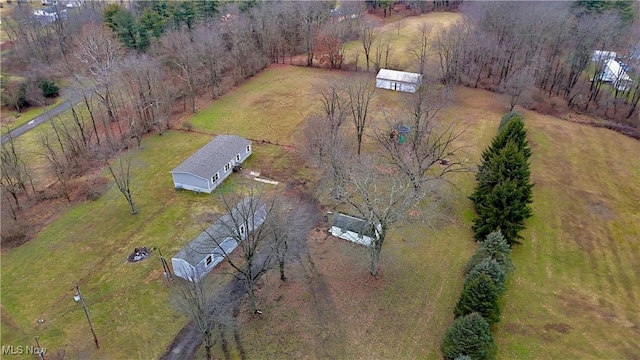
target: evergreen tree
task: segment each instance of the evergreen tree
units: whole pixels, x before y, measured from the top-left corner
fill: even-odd
[[[481,244],[480,248],[492,259],[496,260],[507,272],[512,271],[514,267],[511,257],[511,249],[507,241],[502,234],[500,229],[489,234]]]
[[[510,140],[514,142],[518,148],[523,154],[528,161],[531,155],[531,150],[528,144],[527,137],[527,131],[524,125],[523,117],[513,117],[508,121],[493,140],[491,145],[482,153],[481,164],[478,175],[482,172],[484,166],[489,160],[489,158],[498,153]]]
[[[523,120],[522,116],[519,112],[515,111],[511,111],[507,113],[506,113],[501,119],[498,130],[499,134],[504,128],[509,121],[516,118]]]
[[[147,38],[151,37],[158,38],[163,34],[166,23],[166,19],[159,14],[151,8],[145,8],[139,18],[140,32],[146,34]]]
[[[526,197],[518,186],[517,180],[507,180],[496,185],[486,197],[484,201],[478,204],[478,217],[474,219],[472,228],[475,240],[480,241],[492,232],[499,229],[503,233],[505,238],[510,245],[517,243],[517,239],[523,238],[518,233],[525,228],[524,224],[524,220],[531,216],[532,212],[530,207],[526,201]]]
[[[475,312],[479,313],[491,324],[499,321],[500,310],[498,304],[499,290],[491,278],[485,274],[480,274],[464,284],[462,293],[454,310],[454,315],[457,317],[464,316]]]
[[[448,360],[457,359],[489,360],[495,358],[496,346],[487,321],[479,313],[473,313],[466,316],[457,318],[451,326],[446,331],[441,344],[441,350],[444,358]]]
[[[506,272],[504,268],[495,260],[486,256],[482,261],[472,268],[468,273],[465,279],[465,284],[469,283],[477,277],[483,274],[488,275],[493,281],[497,288],[500,293],[503,293],[506,289],[505,283],[506,281]]]
[[[484,241],[480,242],[480,245],[472,257],[470,258],[465,267],[465,273],[467,273],[486,258],[494,259],[501,265],[506,272],[513,271],[515,267],[511,259],[511,249],[508,243],[500,231],[500,229],[489,234]]]
[[[474,192],[470,197],[474,204],[474,208],[478,213],[480,205],[496,185],[505,180],[515,180],[522,193],[523,198],[522,203],[525,205],[531,203],[532,189],[533,185],[530,182],[530,173],[529,164],[523,153],[518,150],[517,146],[513,141],[509,141],[506,145],[493,156],[489,158],[482,171],[477,177],[478,184]]]

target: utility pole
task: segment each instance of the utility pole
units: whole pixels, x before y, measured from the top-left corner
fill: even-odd
[[[38,357],[41,359],[39,360],[44,360],[44,355],[41,347],[40,347],[38,335],[34,337],[37,346],[38,352]]]
[[[160,249],[156,247],[156,248],[158,251],[160,260],[162,264],[164,272],[164,276],[170,279],[171,280],[173,280],[172,274],[169,266],[165,259],[161,253]]]
[[[79,287],[76,283],[75,287],[77,292],[76,294],[77,298],[75,297],[74,296],[74,300],[79,301],[81,303],[93,336],[96,347],[96,349],[99,349],[99,343],[93,327],[89,316],[88,310],[84,301],[84,299],[79,289]]]

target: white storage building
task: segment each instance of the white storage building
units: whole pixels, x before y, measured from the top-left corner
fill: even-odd
[[[384,69],[380,69],[376,77],[376,87],[379,88],[397,91],[415,93],[422,81],[422,74],[400,71]]]

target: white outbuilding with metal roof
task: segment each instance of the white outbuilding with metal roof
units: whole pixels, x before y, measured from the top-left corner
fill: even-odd
[[[422,81],[422,74],[400,71],[385,69],[380,69],[376,77],[376,87],[379,88],[397,91],[415,93]]]

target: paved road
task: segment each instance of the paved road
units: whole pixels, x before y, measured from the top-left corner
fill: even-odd
[[[50,119],[63,113],[69,109],[78,102],[83,99],[82,92],[72,92],[67,99],[55,107],[47,111],[28,122],[10,131],[9,135],[3,135],[1,138],[1,143],[3,144],[9,140],[9,136],[16,138]]]

